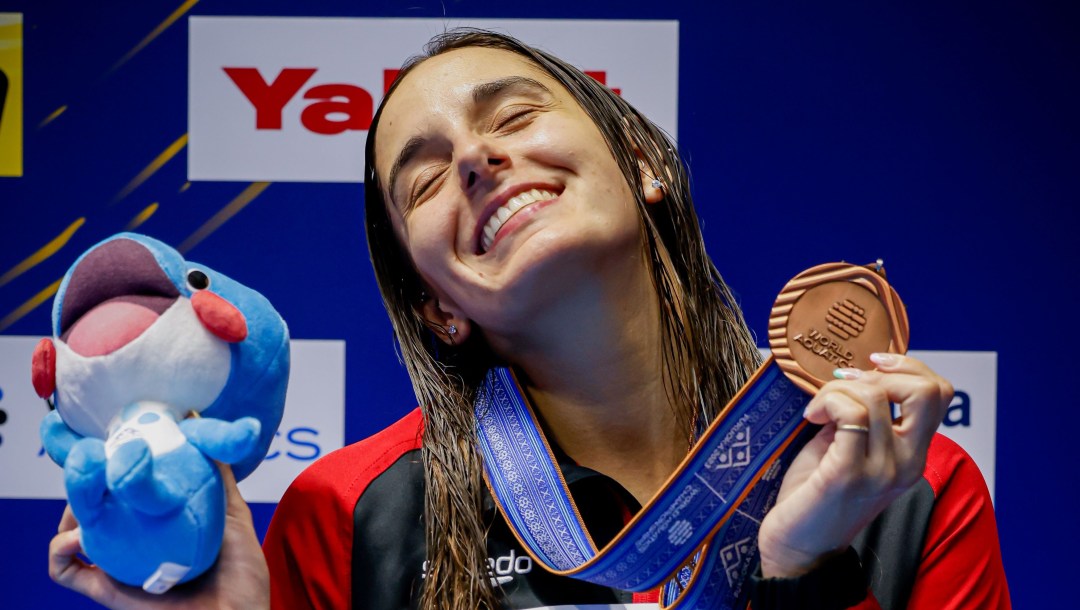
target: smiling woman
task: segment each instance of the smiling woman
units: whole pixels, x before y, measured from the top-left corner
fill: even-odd
[[[599,558],[622,552],[615,573],[656,542],[676,548],[697,536],[696,528],[678,515],[697,491],[666,497],[668,482],[701,435],[756,373],[761,357],[727,286],[706,253],[683,164],[672,141],[623,99],[568,63],[507,36],[483,31],[457,31],[438,37],[402,70],[373,118],[367,142],[365,209],[370,259],[421,408],[385,431],[320,459],[293,483],[278,508],[264,544],[273,606],[284,608],[530,608],[658,602],[680,608],[795,608],[1007,608],[1009,604],[988,493],[970,458],[935,431],[952,396],[952,386],[914,358],[875,353],[872,370],[837,369],[804,410],[816,433],[793,459],[764,519],[747,518],[748,537],[666,558],[675,578],[634,571],[618,581],[593,569]],[[250,524],[236,493],[229,504],[236,515],[217,570],[206,583],[186,592],[199,602],[261,604],[267,571],[251,553]],[[129,601],[130,592],[107,587],[71,558],[78,546],[67,519],[50,555],[59,581],[117,607]],[[673,508],[620,551],[604,547],[658,503]],[[707,467],[717,471],[742,460],[752,447],[749,429]],[[511,403],[525,415],[500,428],[492,418]],[[891,402],[899,405],[904,418],[891,421]],[[773,480],[779,468],[756,474]]]
[[[429,563],[448,584],[441,588],[429,575],[424,592],[452,595],[433,607],[470,607],[478,580],[449,562],[456,554],[481,567],[487,555],[481,534],[486,526],[473,506],[483,493],[478,455],[460,440],[475,437],[471,404],[485,372],[496,362],[514,362],[531,381],[530,391],[558,446],[579,461],[616,478],[643,503],[683,457],[696,424],[711,421],[753,371],[761,358],[725,284],[706,255],[683,166],[667,137],[619,96],[563,61],[504,37],[479,32],[452,34],[432,42],[428,60],[413,60],[402,71],[374,120],[367,147],[366,215],[372,261],[425,416],[424,459],[427,480],[426,513],[468,529],[428,528]],[[628,382],[594,375],[601,363],[639,367],[655,372]],[[584,409],[562,398],[588,393]],[[648,430],[649,445],[623,442]],[[651,184],[657,174],[668,178],[660,188]],[[628,427],[630,412],[643,416]],[[640,456],[654,458],[645,469]]]

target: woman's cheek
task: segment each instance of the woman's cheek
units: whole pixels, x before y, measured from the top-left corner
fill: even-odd
[[[531,158],[549,165],[560,167],[565,167],[567,162],[572,161],[576,158],[580,142],[576,142],[577,138],[571,130],[564,129],[559,126],[548,126],[544,128],[527,129],[521,134],[515,146],[522,156]]]
[[[408,232],[407,249],[414,262],[422,273],[427,274],[438,270],[435,264],[440,258],[437,253],[446,250],[448,241],[445,232],[445,223],[432,222],[427,221],[410,223]]]

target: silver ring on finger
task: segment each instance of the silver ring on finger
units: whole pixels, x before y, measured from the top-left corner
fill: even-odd
[[[837,432],[838,431],[856,432],[860,433],[869,434],[870,430],[867,426],[865,426],[854,424],[841,424],[836,427]]]

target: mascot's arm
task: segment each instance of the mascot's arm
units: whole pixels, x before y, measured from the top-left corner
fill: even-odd
[[[60,466],[64,466],[72,449],[77,442],[84,438],[80,435],[74,432],[62,419],[57,411],[52,410],[43,420],[39,430],[44,449],[51,459]]]
[[[104,442],[95,438],[84,438],[72,447],[64,465],[65,485],[71,509],[84,527],[92,527],[102,514],[104,507],[103,499],[107,490],[106,473],[106,459]]]
[[[261,426],[260,422],[252,417],[244,417],[232,422],[211,418],[187,419],[180,423],[181,430],[190,443],[212,459],[229,464],[234,464],[251,457],[258,448],[258,443]]]
[[[53,410],[44,418],[40,427],[40,434],[44,449],[51,459],[63,468],[69,503],[82,524],[90,526],[100,517],[103,504],[102,500],[107,490],[106,471],[106,460],[104,444],[100,439],[84,437],[73,431],[62,419],[57,411]]]
[[[152,515],[166,514],[183,505],[188,499],[186,493],[172,480],[167,476],[155,474],[153,454],[147,442],[139,437],[119,444],[108,460],[105,468],[109,490],[124,502],[141,512]]]

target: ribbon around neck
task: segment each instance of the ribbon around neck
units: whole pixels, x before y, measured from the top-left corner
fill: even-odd
[[[486,483],[512,531],[532,558],[549,571],[617,589],[644,592],[663,585],[661,606],[681,610],[743,610],[748,604],[747,576],[758,560],[757,535],[762,519],[776,501],[784,473],[798,452],[820,428],[806,422],[801,416],[811,396],[837,366],[867,366],[872,352],[906,353],[910,329],[902,301],[885,279],[881,262],[862,266],[833,262],[808,269],[788,282],[776,300],[770,319],[769,335],[772,354],[716,418],[660,490],[603,550],[596,548],[578,512],[550,448],[513,373],[507,368],[490,369],[473,406]]]
[[[493,497],[518,540],[533,559],[551,572],[622,590],[645,592],[663,585],[661,607],[682,610],[744,609],[750,596],[745,584],[758,559],[757,534],[762,518],[776,501],[783,475],[794,456],[818,430],[801,416],[811,396],[791,382],[770,356],[709,427],[661,489],[604,549],[596,548],[573,501],[551,449],[511,369],[497,367],[489,371],[473,405],[485,477]]]

